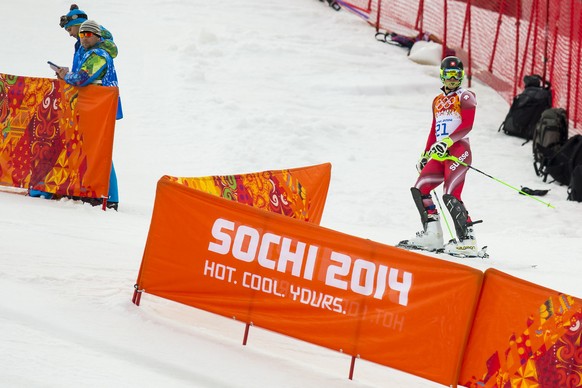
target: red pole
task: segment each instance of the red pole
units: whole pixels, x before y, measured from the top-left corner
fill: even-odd
[[[378,3],[377,15],[376,22],[376,32],[378,32],[380,28],[380,21],[382,5],[382,0],[379,0]]]
[[[576,83],[574,111],[574,120],[573,124],[575,129],[577,126],[578,118],[579,106],[582,101],[580,101],[580,72],[582,71],[580,63],[581,63],[582,47],[582,27],[580,24],[581,19],[578,24],[578,41],[577,39],[578,47],[577,56],[578,62],[577,60],[578,67],[576,73]],[[580,15],[580,9],[576,14]],[[582,17],[579,18],[582,19]]]
[[[356,356],[352,356],[351,361],[350,369],[349,374],[349,379],[352,380],[353,380],[353,375],[355,367]]]
[[[466,32],[468,28],[468,23],[470,20],[470,14],[471,0],[467,0],[467,4],[465,12],[465,16],[464,20],[462,33],[461,40],[461,47],[465,47]]]
[[[535,24],[534,19],[535,11],[537,8],[537,2],[533,2],[531,10],[529,20],[528,29],[526,37],[524,52],[523,51],[522,65],[520,71],[518,75],[518,80],[522,80],[524,76],[525,66],[528,59],[529,46],[530,42],[531,35],[532,29]],[[535,57],[535,52],[532,57],[532,67],[533,65],[533,57]]]
[[[424,34],[423,25],[423,20],[424,4],[424,0],[420,0],[419,2],[419,6],[417,12],[417,17],[415,23],[415,29],[420,32]]]
[[[132,301],[135,305],[139,306],[140,305],[141,295],[143,291],[144,290],[139,290],[137,283],[136,285],[135,283],[133,297],[132,296]]]
[[[547,71],[548,51],[549,29],[549,1],[551,0],[546,0],[546,10],[545,31],[544,53],[543,64],[543,79],[546,80]]]
[[[472,79],[472,57],[471,34],[471,8],[472,10],[471,0],[468,0],[467,5],[466,20],[468,21],[467,25],[468,33],[468,42],[467,46],[468,56],[468,76],[467,74],[468,82],[468,87],[471,87]],[[464,42],[464,36],[463,39]]]
[[[571,49],[567,51],[569,55],[568,64],[567,83],[568,81],[567,90],[566,106],[566,110],[570,115],[570,107],[571,85],[572,66],[573,58],[573,54]],[[569,28],[570,26],[569,42],[570,48],[572,48],[574,37],[574,0],[570,0],[570,23]]]
[[[514,97],[517,93],[517,85],[520,79],[518,76],[519,70],[518,71],[519,45],[520,30],[521,12],[521,0],[518,0],[516,6],[517,6],[516,15],[516,19],[515,42],[515,51],[514,70],[514,74],[513,93]]]
[[[243,340],[243,345],[246,346],[248,338],[250,326],[251,326],[251,323],[247,323],[245,329]]]
[[[563,1],[559,0],[559,4],[556,7],[558,16],[555,20],[555,24],[554,29],[552,33],[553,43],[551,55],[548,59],[550,63],[550,70],[549,79],[553,84],[554,66],[556,62],[555,57],[556,59],[556,51],[558,39],[558,33],[560,10],[561,10],[562,2]],[[558,91],[557,88],[553,88],[554,93]],[[555,107],[555,102],[554,105]],[[549,0],[548,3],[549,4]]]
[[[535,72],[537,60],[536,62],[538,55],[537,49],[538,45],[538,30],[540,26],[540,13],[539,0],[536,0],[534,4],[535,4],[535,28],[533,44],[532,45],[534,53],[532,56],[532,64],[530,72],[531,73]]]
[[[500,3],[499,15],[497,24],[497,28],[494,40],[492,52],[488,68],[488,72],[492,73],[494,58],[495,58],[496,50],[499,38],[499,33],[502,21],[502,17],[504,13],[506,1],[504,0]]]
[[[441,56],[441,59],[445,57],[446,53],[447,41],[447,34],[448,26],[447,28],[448,22],[449,8],[449,4],[448,0],[445,0],[444,15],[443,21],[444,20],[445,21],[445,25],[443,33],[443,44]]]

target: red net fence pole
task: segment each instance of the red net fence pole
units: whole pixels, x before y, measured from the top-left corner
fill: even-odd
[[[582,133],[582,108],[582,91],[580,87],[582,66],[581,48],[582,36],[582,0],[355,0],[344,0],[343,2],[368,10],[370,23],[378,30],[394,31],[403,34],[415,35],[421,32],[433,34],[465,61],[469,80],[473,76],[495,89],[509,102],[523,90],[523,76],[538,73],[551,83],[554,95],[554,106],[567,109],[571,133]]]

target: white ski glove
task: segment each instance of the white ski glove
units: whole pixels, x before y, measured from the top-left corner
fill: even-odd
[[[449,138],[451,137],[446,137],[441,141],[435,142],[431,147],[428,153],[430,155],[434,154],[440,158],[442,158],[446,156],[448,149],[453,143],[453,141]]]

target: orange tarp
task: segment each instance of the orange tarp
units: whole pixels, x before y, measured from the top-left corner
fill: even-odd
[[[109,179],[118,94],[118,88],[114,87],[90,86],[82,88],[76,88],[55,79],[15,76],[0,74],[0,185],[40,190],[55,194],[90,197],[103,197],[108,195]]]
[[[314,224],[268,212],[189,187],[170,177],[163,177],[158,184],[151,224],[136,287],[141,291],[235,319],[417,375],[447,385],[456,383],[462,356],[482,280],[482,272],[472,268],[424,256],[320,227]]]
[[[331,163],[291,169],[232,175],[187,178],[166,176],[166,179],[178,182],[188,187],[254,207],[260,209],[317,224],[320,222],[328,191],[331,174]]]
[[[582,386],[582,300],[558,292],[511,276],[490,268],[485,274],[483,289],[466,353],[459,383],[473,388],[492,387],[549,388]]]

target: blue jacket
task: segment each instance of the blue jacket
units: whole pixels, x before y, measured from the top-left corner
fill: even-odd
[[[101,47],[101,42],[96,47],[84,52],[79,62],[77,71],[72,71],[67,73],[64,78],[65,82],[74,86],[83,87],[92,84],[100,84],[104,86],[118,86],[118,80],[112,57],[106,50]],[[123,116],[121,102],[119,97],[116,117],[119,121]]]

